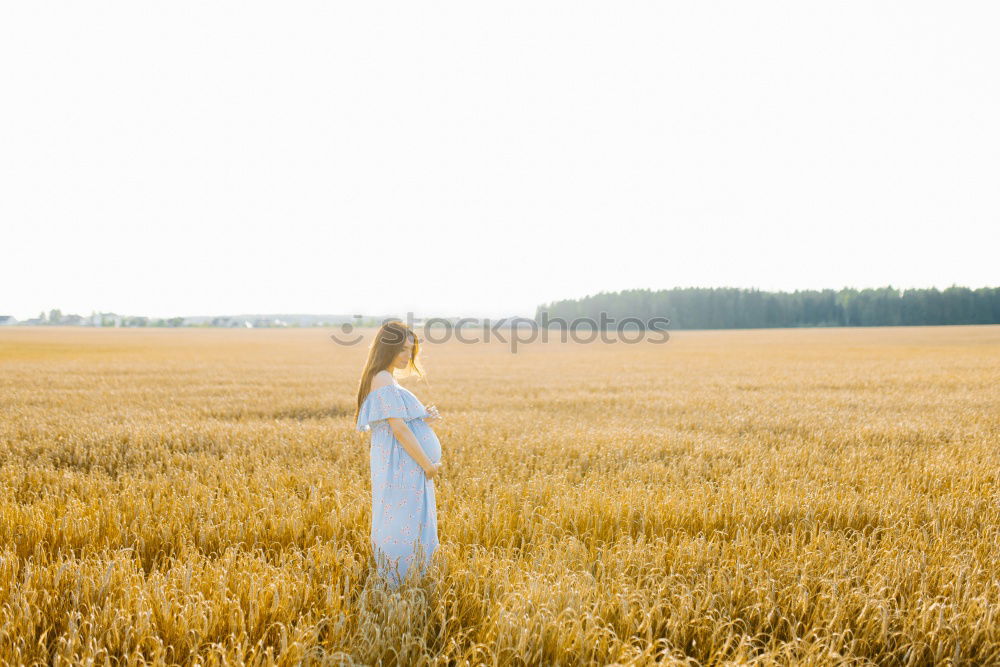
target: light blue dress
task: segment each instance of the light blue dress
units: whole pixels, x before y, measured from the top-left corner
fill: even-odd
[[[434,483],[394,435],[388,421],[388,417],[398,417],[405,421],[432,463],[439,463],[442,455],[440,443],[433,429],[424,419],[430,414],[413,393],[395,382],[370,392],[360,408],[356,430],[371,432],[370,467],[372,494],[371,534],[372,547],[379,573],[394,590],[402,581],[415,561],[428,566],[438,545],[436,506]],[[424,567],[418,567],[420,575]]]

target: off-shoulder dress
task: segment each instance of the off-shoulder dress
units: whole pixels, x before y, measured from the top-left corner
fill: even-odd
[[[369,393],[359,411],[356,430],[371,432],[370,467],[372,495],[371,542],[379,573],[393,589],[406,578],[413,562],[429,565],[438,544],[436,505],[434,483],[394,435],[388,421],[390,417],[402,418],[410,428],[431,463],[440,463],[442,453],[440,443],[433,429],[425,420],[429,412],[414,394],[394,381]]]

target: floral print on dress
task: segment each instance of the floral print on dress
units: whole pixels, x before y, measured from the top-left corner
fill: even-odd
[[[397,587],[413,565],[418,547],[424,551],[423,566],[429,565],[438,545],[436,505],[433,480],[429,480],[417,462],[403,447],[387,422],[390,417],[401,418],[408,425],[430,461],[437,464],[441,459],[441,445],[431,426],[423,420],[430,414],[413,393],[394,382],[370,392],[359,412],[356,430],[371,433],[370,470],[372,490],[371,541],[378,571],[392,589]]]

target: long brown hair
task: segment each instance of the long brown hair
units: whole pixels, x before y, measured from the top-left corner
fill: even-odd
[[[388,368],[393,359],[403,350],[408,337],[413,339],[413,348],[407,368],[407,373],[414,373],[424,380],[424,373],[418,357],[420,342],[414,331],[403,322],[398,320],[391,320],[382,324],[374,336],[369,346],[369,353],[359,381],[356,408],[354,419],[358,418],[362,404],[369,393],[373,376],[380,371]]]

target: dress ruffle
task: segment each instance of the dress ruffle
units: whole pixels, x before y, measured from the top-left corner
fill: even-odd
[[[356,431],[369,431],[376,423],[391,417],[400,418],[405,421],[430,416],[428,411],[414,394],[403,387],[393,384],[389,384],[370,392],[361,406],[356,425]]]

